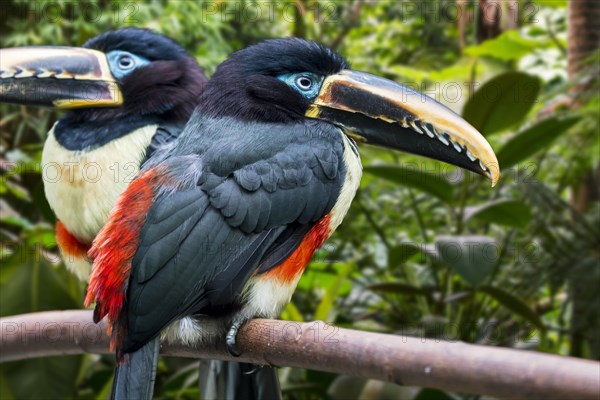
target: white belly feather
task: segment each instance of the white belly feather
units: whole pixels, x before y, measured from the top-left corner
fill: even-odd
[[[67,150],[58,143],[54,135],[54,128],[49,132],[42,155],[42,175],[46,197],[57,218],[62,221],[66,228],[81,241],[91,242],[106,221],[110,212],[118,197],[136,175],[139,170],[139,165],[145,156],[146,150],[156,130],[156,124],[139,129],[123,137],[112,141],[97,149],[76,151]]]
[[[362,175],[362,165],[358,153],[354,151],[356,145],[352,143],[348,137],[342,133],[344,141],[344,158],[346,169],[346,174],[345,181],[340,192],[338,199],[331,212],[330,230],[332,234],[342,222],[349,209],[359,187]]]

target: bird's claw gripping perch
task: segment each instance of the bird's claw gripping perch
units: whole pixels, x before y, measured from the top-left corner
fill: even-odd
[[[238,331],[245,321],[242,320],[233,322],[226,336],[226,342],[227,350],[230,355],[234,357],[238,357],[242,354],[236,348],[235,342]]]

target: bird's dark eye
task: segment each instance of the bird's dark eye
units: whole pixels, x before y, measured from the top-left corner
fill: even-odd
[[[125,70],[133,68],[135,65],[135,61],[130,56],[126,55],[123,55],[118,58],[118,65],[120,68]]]
[[[296,85],[299,89],[307,91],[311,89],[314,83],[313,79],[311,77],[303,75],[296,78],[295,83]]]

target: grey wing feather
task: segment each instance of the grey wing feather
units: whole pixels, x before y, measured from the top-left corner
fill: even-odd
[[[209,152],[200,156],[171,157],[167,162],[166,169],[178,172],[166,178],[172,181],[183,179],[177,190],[161,192],[154,201],[140,234],[140,245],[133,259],[127,297],[127,335],[123,348],[126,353],[140,347],[171,322],[183,316],[200,312],[213,306],[227,305],[240,301],[239,296],[248,279],[255,273],[270,269],[290,254],[300,243],[303,236],[314,223],[329,213],[336,201],[344,178],[343,143],[336,130],[333,138],[318,135],[311,137],[297,136],[298,132],[291,132],[286,145],[274,145],[269,156],[259,160],[230,160],[221,164],[218,156]],[[190,184],[189,177],[198,175],[198,180]],[[179,172],[201,169],[201,171],[183,174]],[[258,152],[263,155],[270,152],[262,148]],[[273,142],[282,139],[273,137]]]
[[[155,133],[152,138],[150,143],[146,150],[146,154],[142,164],[153,156],[156,151],[162,148],[167,144],[172,142],[176,140],[182,132],[184,125],[167,125],[165,124],[158,127]]]

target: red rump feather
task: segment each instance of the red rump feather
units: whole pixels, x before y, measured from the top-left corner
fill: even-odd
[[[82,242],[69,232],[65,226],[61,221],[57,221],[55,226],[57,243],[64,257],[68,257],[69,261],[75,259],[86,258],[88,250],[90,249],[90,244]]]
[[[315,224],[306,235],[298,247],[286,260],[276,267],[267,272],[262,275],[262,279],[275,279],[284,284],[290,284],[298,275],[302,273],[308,264],[316,250],[321,247],[332,233],[329,228],[331,216],[329,214],[319,220]]]
[[[89,256],[94,260],[94,264],[85,301],[85,307],[95,302],[94,321],[99,322],[104,316],[108,315],[109,331],[111,335],[111,351],[119,345],[125,332],[124,317],[121,313],[123,309],[132,260],[138,246],[140,229],[144,223],[155,193],[159,173],[154,169],[145,172],[133,181],[119,198],[107,222],[94,240]]]

